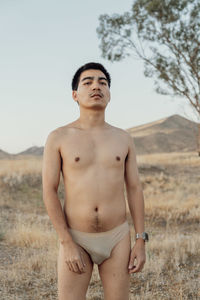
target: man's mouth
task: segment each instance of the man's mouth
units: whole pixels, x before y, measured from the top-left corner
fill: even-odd
[[[100,96],[98,97],[103,97],[103,94],[97,93],[93,94],[92,93],[91,97]]]

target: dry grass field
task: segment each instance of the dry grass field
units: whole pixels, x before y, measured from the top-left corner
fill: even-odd
[[[200,229],[199,225],[200,211],[200,159],[194,151],[187,153],[175,153],[144,155],[137,156],[138,165],[145,198],[145,228],[150,236],[150,241],[146,245],[146,263],[142,272],[131,275],[130,299],[133,300],[200,299],[199,283],[200,279]],[[57,276],[56,271],[58,244],[57,236],[46,213],[42,199],[41,178],[41,158],[28,157],[14,160],[0,160],[0,290],[0,300],[28,300],[57,299]],[[95,265],[87,296],[87,300],[98,300],[103,299],[103,288]],[[129,213],[127,212],[128,220],[131,225],[132,236],[134,236],[134,231]],[[59,197],[63,200],[63,185],[59,189]]]

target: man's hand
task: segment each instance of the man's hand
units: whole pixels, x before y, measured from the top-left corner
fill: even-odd
[[[138,239],[135,244],[130,253],[129,266],[128,264],[129,274],[139,272],[141,271],[143,267],[146,260],[145,251],[145,243],[142,239]],[[134,264],[135,258],[137,262],[135,266]]]
[[[83,273],[85,273],[85,267],[86,265],[84,259],[83,254],[80,248],[77,244],[72,241],[68,242],[63,244],[62,245],[64,252],[64,257],[65,261],[67,264],[70,271],[80,274]]]

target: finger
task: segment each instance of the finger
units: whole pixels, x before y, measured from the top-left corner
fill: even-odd
[[[65,262],[68,266],[70,269],[70,262],[66,260]]]
[[[77,264],[77,261],[74,261],[72,264],[74,272],[76,273],[80,273],[80,271]]]
[[[129,272],[130,274],[133,273],[139,272],[141,270],[137,267],[135,267],[135,268],[130,270]]]
[[[71,261],[69,261],[68,264],[70,268],[70,271],[75,272],[74,263]]]
[[[84,261],[83,253],[81,250],[80,255],[80,260],[78,260],[78,266],[80,271],[83,272],[85,268],[86,265]]]
[[[129,271],[129,273],[135,273],[141,271],[143,267],[143,264],[142,263],[138,263],[138,265],[137,263],[135,267],[134,265],[134,268]]]
[[[67,264],[70,271],[74,271],[73,270],[71,263],[66,261]]]
[[[81,250],[81,262],[84,268],[86,267],[86,265],[83,253]]]
[[[134,265],[134,262],[136,258],[136,256],[132,256],[134,257],[131,257],[128,265],[128,269],[132,269]]]
[[[130,269],[128,270],[129,274],[133,273],[136,267],[135,265]]]
[[[79,269],[81,273],[85,272],[84,268],[85,270],[85,268],[82,262],[83,261],[78,261],[77,264]]]

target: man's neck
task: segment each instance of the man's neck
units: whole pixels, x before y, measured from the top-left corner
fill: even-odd
[[[77,122],[81,128],[86,129],[99,129],[104,128],[107,124],[105,121],[105,111],[96,111],[90,110],[88,111],[80,112],[80,116],[77,120]]]

